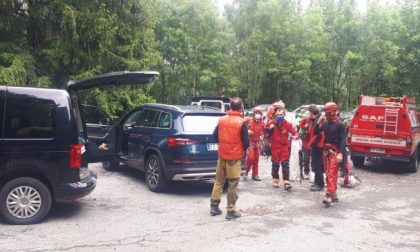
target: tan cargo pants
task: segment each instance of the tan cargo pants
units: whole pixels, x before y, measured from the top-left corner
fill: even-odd
[[[227,178],[228,183],[227,200],[227,211],[235,211],[236,208],[235,205],[238,198],[237,190],[241,174],[241,160],[224,160],[219,158],[217,163],[216,174],[213,188],[211,198],[211,205],[219,205],[221,201],[221,198],[224,184]]]

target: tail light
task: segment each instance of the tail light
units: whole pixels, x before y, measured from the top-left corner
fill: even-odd
[[[407,143],[406,141],[407,145],[406,143],[407,147],[411,147],[412,143],[412,137],[410,136],[407,137]]]
[[[179,147],[184,146],[196,144],[198,143],[198,141],[191,139],[184,138],[168,137],[167,140],[168,147],[171,148]]]
[[[84,147],[84,145],[82,144],[77,144],[75,145],[71,145],[70,148],[70,155],[69,164],[70,168],[78,168],[81,166],[82,154],[82,150]]]

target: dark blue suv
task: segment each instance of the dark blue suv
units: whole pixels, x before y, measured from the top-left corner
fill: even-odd
[[[147,184],[150,190],[156,192],[164,190],[169,181],[188,181],[213,179],[215,175],[218,146],[212,135],[220,117],[226,114],[218,109],[207,107],[155,104],[144,104],[134,109],[124,116],[117,124],[108,126],[99,122],[105,122],[106,115],[102,112],[91,122],[87,121],[88,135],[90,140],[96,142],[101,149],[114,153],[115,157],[108,161],[102,162],[104,169],[109,170],[117,168],[121,161],[131,167],[144,171]],[[93,115],[95,113],[84,113]],[[87,106],[87,110],[92,109]]]

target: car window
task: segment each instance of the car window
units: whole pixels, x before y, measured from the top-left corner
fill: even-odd
[[[140,116],[136,122],[136,126],[145,127],[155,127],[157,126],[158,112],[159,111],[151,110],[144,110],[144,111]]]
[[[201,106],[216,107],[214,108],[222,109],[222,102],[218,101],[202,101],[201,104]]]
[[[95,107],[91,106],[83,106],[83,112],[84,118],[86,123],[92,124],[109,125],[113,122],[112,121],[107,114],[103,111]]]
[[[55,130],[54,120],[55,110],[55,105],[54,101],[35,98],[29,98],[11,97],[7,99],[6,107],[4,137],[7,138],[53,138]]]
[[[199,133],[202,134],[212,134],[214,130],[218,123],[218,121],[221,116],[222,115],[187,115],[182,118],[182,122],[185,134],[186,133],[195,134]]]
[[[144,110],[139,110],[132,113],[132,114],[127,117],[123,124],[124,125],[135,123],[138,119],[140,115],[143,111]]]
[[[171,122],[171,115],[169,113],[161,112],[161,114],[159,120],[158,127],[163,128],[170,128]]]

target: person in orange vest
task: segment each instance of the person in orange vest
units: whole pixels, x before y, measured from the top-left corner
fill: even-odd
[[[321,116],[320,110],[317,105],[313,104],[309,106],[308,110],[310,114],[307,120],[309,131],[309,142],[308,144],[310,152],[311,158],[311,163],[312,171],[314,172],[315,176],[314,180],[314,184],[310,186],[310,191],[320,191],[324,189],[324,169],[322,155],[322,150],[324,143],[324,133],[319,131],[315,130],[317,125],[322,123],[324,119]]]
[[[325,135],[323,151],[323,160],[326,177],[327,189],[326,193],[325,198],[322,202],[328,206],[333,202],[338,202],[337,192],[337,183],[339,166],[343,159],[343,154],[345,150],[346,145],[345,138],[345,127],[343,123],[339,120],[337,114],[339,109],[337,105],[333,102],[329,102],[325,104],[324,108],[326,119],[322,124],[320,129]]]
[[[266,129],[270,132],[270,136],[272,168],[273,187],[278,188],[279,186],[279,169],[281,163],[282,169],[282,176],[284,184],[284,188],[287,190],[291,190],[292,187],[289,181],[289,133],[293,135],[294,140],[300,139],[299,138],[296,128],[289,122],[285,118],[285,108],[280,108],[276,110],[276,117],[272,120],[267,123]]]
[[[252,167],[252,180],[261,181],[259,176],[258,165],[260,155],[261,145],[261,137],[263,133],[264,123],[262,117],[263,113],[263,109],[260,107],[255,107],[253,111],[254,113],[253,118],[248,121],[248,133],[250,137],[250,147],[248,148],[246,164],[246,170],[245,177],[247,177]]]
[[[226,115],[220,118],[213,134],[214,139],[219,143],[218,155],[218,159],[215,178],[211,198],[211,204],[210,215],[213,216],[223,214],[219,207],[219,206],[224,185],[227,179],[228,184],[227,201],[227,210],[226,219],[235,219],[240,217],[241,215],[236,209],[236,202],[238,198],[237,190],[241,174],[241,164],[244,152],[246,151],[250,144],[248,132],[248,128],[241,113],[242,101],[240,98],[236,97],[230,100],[230,109]]]

